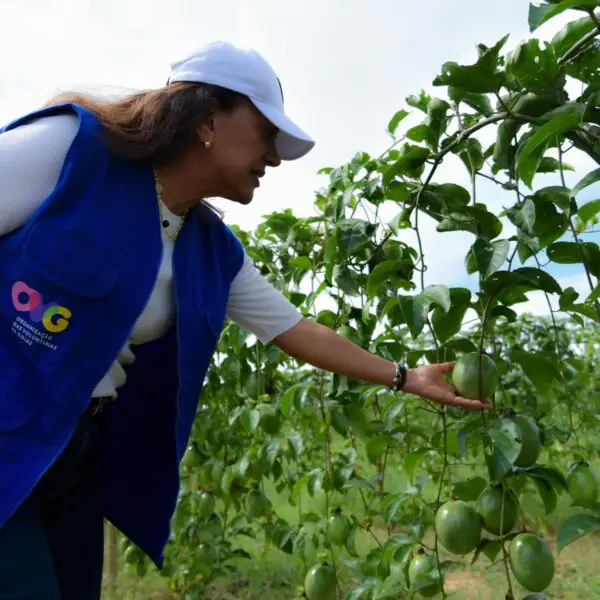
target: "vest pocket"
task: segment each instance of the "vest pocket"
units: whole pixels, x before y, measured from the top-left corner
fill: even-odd
[[[106,319],[109,310],[104,305],[105,297],[115,286],[119,272],[110,264],[110,258],[103,257],[98,249],[72,238],[65,233],[44,223],[35,223],[22,246],[22,265],[16,281],[11,281],[9,292],[14,310],[13,322],[9,325],[12,334],[11,339],[18,352],[31,362],[43,364],[55,362],[63,358],[74,342],[90,337],[89,344],[93,345],[93,332],[98,330],[97,321]]]
[[[110,259],[97,250],[72,238],[66,234],[46,224],[37,223],[32,229],[26,240],[24,247],[24,254],[27,262],[40,275],[60,287],[81,296],[92,299],[100,298],[108,293],[114,286],[118,275],[117,270],[110,267]]]

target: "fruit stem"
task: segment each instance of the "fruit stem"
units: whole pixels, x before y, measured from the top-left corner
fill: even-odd
[[[509,591],[508,592],[509,597],[514,598],[514,594],[510,574],[508,559],[508,554],[506,550],[505,543],[505,537],[503,529],[504,525],[503,521],[504,519],[504,512],[506,491],[506,487],[503,481],[502,486],[503,495],[502,493],[502,505],[501,510],[500,529],[501,545],[502,549],[503,559],[508,586]]]

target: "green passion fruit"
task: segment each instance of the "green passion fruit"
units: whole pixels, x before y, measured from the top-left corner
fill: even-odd
[[[509,550],[509,561],[512,572],[519,583],[527,590],[533,592],[541,592],[549,586],[554,576],[554,559],[552,553],[543,540],[531,533],[523,533],[515,537],[511,542]]]
[[[518,504],[510,490],[503,494],[503,490],[500,486],[494,487],[490,486],[483,490],[478,499],[478,511],[481,517],[484,529],[494,535],[505,535],[511,532],[516,524],[517,520]],[[504,497],[504,509],[503,506],[503,495]]]
[[[480,542],[482,529],[480,516],[472,506],[462,501],[450,501],[441,506],[435,516],[435,527],[439,540],[446,550],[457,555],[463,555],[472,551]]]
[[[490,399],[497,387],[499,382],[499,375],[497,367],[493,359],[484,354],[474,352],[465,355],[458,360],[456,362],[452,372],[452,383],[460,395],[466,398],[484,400]]]

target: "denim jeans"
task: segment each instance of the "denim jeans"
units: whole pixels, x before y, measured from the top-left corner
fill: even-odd
[[[103,518],[99,463],[98,418],[87,412],[82,418],[67,447],[0,531],[0,600],[100,600],[103,554]]]

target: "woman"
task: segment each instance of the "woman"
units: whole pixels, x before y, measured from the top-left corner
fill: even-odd
[[[324,369],[470,410],[484,409],[488,404],[459,398],[443,378],[453,364],[430,365],[408,370],[362,350],[333,331],[308,320],[258,273],[231,232],[203,200],[215,195],[247,205],[268,168],[304,156],[315,143],[284,114],[281,83],[260,55],[217,42],[175,64],[167,86],[111,102],[98,102],[75,95],[61,96],[44,109],[8,125],[0,134],[0,492],[0,598],[83,600],[100,598],[103,517],[108,518],[160,566],[178,493],[178,464],[186,447],[203,380],[226,316],[291,355]]]

